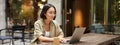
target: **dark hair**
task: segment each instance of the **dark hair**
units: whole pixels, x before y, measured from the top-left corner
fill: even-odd
[[[42,12],[41,10],[40,16],[42,19],[46,19],[46,16],[44,15],[47,11],[49,8],[53,7],[55,10],[55,15],[56,13],[56,8],[51,4],[45,4],[43,7]],[[56,15],[54,18],[55,20]]]

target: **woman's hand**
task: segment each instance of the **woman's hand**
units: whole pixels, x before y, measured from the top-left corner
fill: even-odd
[[[60,38],[60,42],[63,43],[67,42],[66,41],[66,39],[64,38]]]

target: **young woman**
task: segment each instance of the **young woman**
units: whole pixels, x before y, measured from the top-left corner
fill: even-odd
[[[32,43],[38,42],[36,43],[47,41],[51,41],[51,43],[54,39],[54,37],[58,37],[60,40],[60,42],[64,42],[65,41],[64,36],[64,34],[62,30],[58,24],[56,23],[54,19],[55,19],[56,13],[56,8],[51,4],[45,4],[40,14],[41,19],[37,20],[34,24],[35,29],[34,32],[34,40],[33,38]]]

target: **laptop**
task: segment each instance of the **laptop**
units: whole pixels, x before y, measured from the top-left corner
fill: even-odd
[[[75,30],[73,34],[72,35],[71,39],[65,39],[68,40],[64,43],[71,44],[72,44],[80,42],[81,37],[84,33],[86,28],[85,27],[83,28],[75,28]]]

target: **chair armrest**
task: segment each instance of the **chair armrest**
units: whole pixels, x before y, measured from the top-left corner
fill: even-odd
[[[7,30],[5,29],[0,29],[0,33],[2,30]]]
[[[6,30],[4,29],[0,29],[1,30]]]
[[[6,30],[8,29],[0,29],[0,34],[1,32],[1,31]]]

